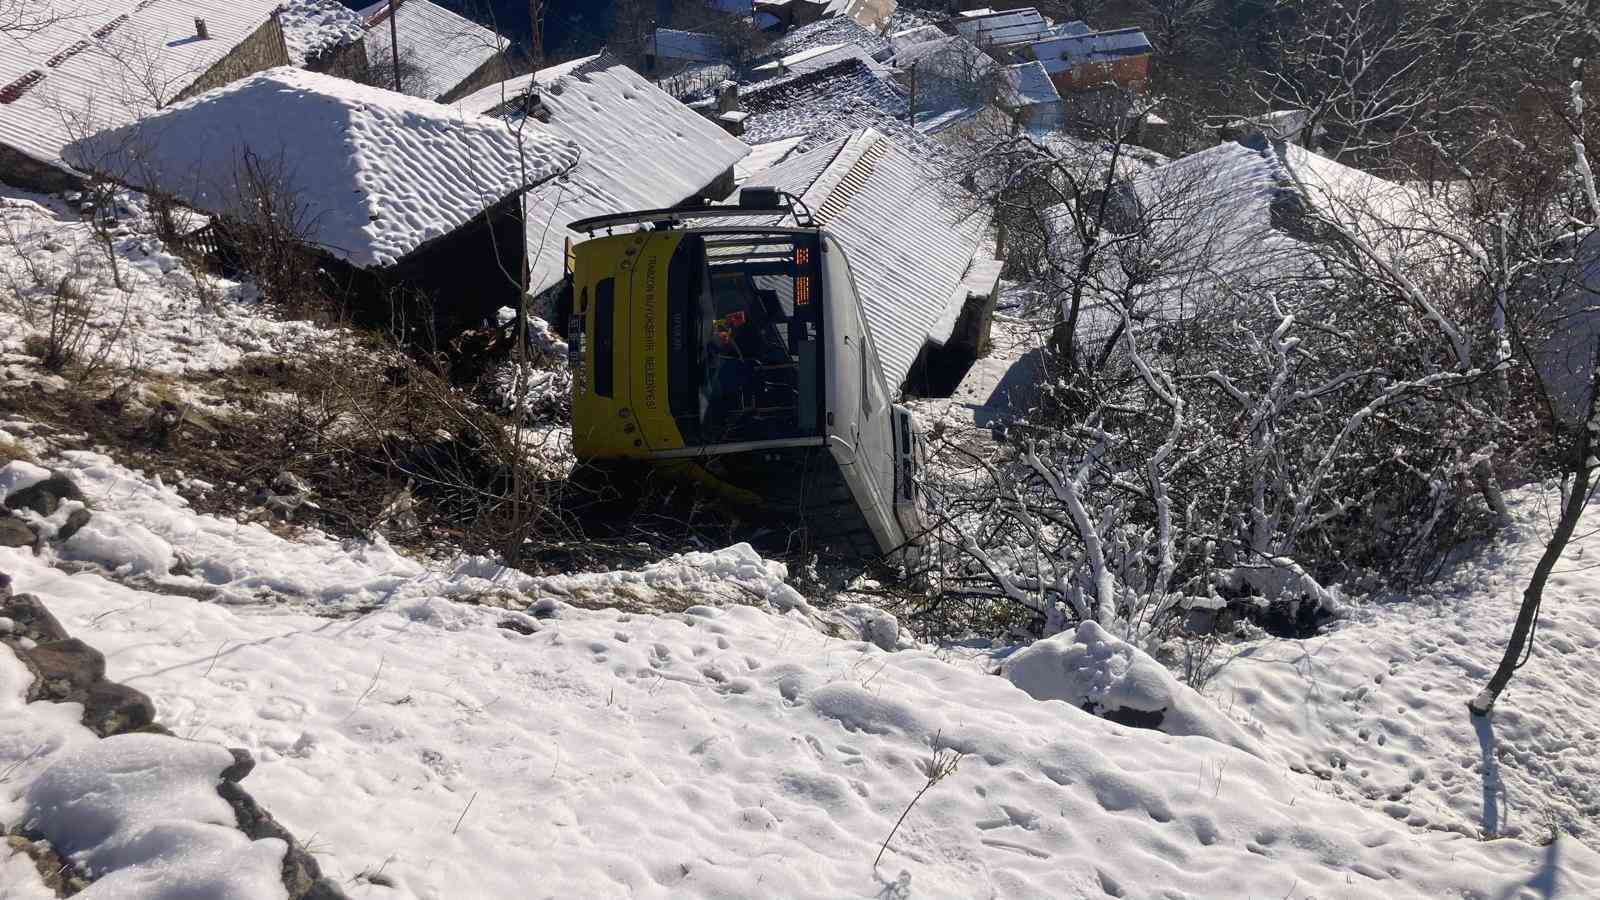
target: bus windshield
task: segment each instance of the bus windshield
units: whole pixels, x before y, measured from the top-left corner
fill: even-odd
[[[695,235],[684,241],[672,262],[668,291],[671,325],[669,374],[671,411],[686,441],[703,445],[812,437],[821,435],[821,317],[816,239],[808,235],[734,233]]]

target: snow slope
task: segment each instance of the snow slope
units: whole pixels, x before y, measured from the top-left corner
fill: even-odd
[[[1230,651],[1205,691],[1271,736],[1294,765],[1326,779],[1330,789],[1415,826],[1479,835],[1509,834],[1531,840],[1547,839],[1553,830],[1577,836],[1600,849],[1600,723],[1592,699],[1600,693],[1600,579],[1587,561],[1600,551],[1600,536],[1587,534],[1559,565],[1546,593],[1530,661],[1514,678],[1490,719],[1472,720],[1464,705],[1486,682],[1506,644],[1528,575],[1547,535],[1557,501],[1524,492],[1513,506],[1516,534],[1461,564],[1437,584],[1413,596],[1358,607],[1330,633],[1303,641],[1262,640]]]
[[[222,747],[149,734],[129,734],[102,740],[78,722],[82,711],[77,703],[24,702],[32,675],[8,646],[0,647],[0,822],[34,828],[61,854],[101,878],[79,896],[86,900],[191,897],[226,897],[241,900],[274,900],[284,894],[278,871],[286,848],[280,839],[252,841],[235,828],[233,809],[215,792],[221,773],[235,761]],[[28,859],[0,843],[0,898],[50,897]]]
[[[269,316],[252,288],[212,276],[197,276],[153,235],[139,195],[118,195],[126,216],[113,230],[112,241],[126,292],[116,288],[105,251],[91,228],[68,203],[0,185],[0,285],[17,288],[15,300],[0,297],[0,381],[8,380],[9,354],[22,355],[27,341],[49,333],[49,301],[61,279],[68,277],[86,299],[92,335],[85,349],[90,355],[104,353],[106,364],[168,375],[230,368],[249,355],[263,353],[288,356],[314,344],[340,340],[339,333],[302,321],[284,321]],[[36,377],[31,366],[17,366],[16,378],[26,380]]]
[[[777,579],[782,570],[741,548],[674,560],[678,590],[747,594],[750,605],[698,606],[667,614],[581,609],[553,599],[578,594],[576,582],[495,579],[490,567],[433,574],[378,547],[281,536],[193,514],[171,493],[101,459],[71,456],[106,532],[168,535],[192,549],[202,573],[237,533],[240,564],[298,586],[290,602],[233,605],[204,602],[89,572],[72,575],[22,551],[0,551],[0,568],[47,602],[68,629],[106,652],[110,676],[151,694],[161,720],[182,735],[250,748],[260,761],[249,782],[255,797],[317,851],[325,868],[357,897],[660,896],[1440,897],[1593,896],[1600,892],[1600,855],[1564,836],[1548,846],[1415,829],[1332,793],[1324,781],[1211,739],[1124,728],[1056,700],[1038,700],[987,672],[989,658],[927,648],[895,652],[818,633]],[[918,790],[935,749],[966,753],[955,773],[928,790],[903,822],[876,870],[872,858]],[[635,602],[652,590],[649,577],[588,576],[588,589],[631,583]],[[495,605],[469,605],[446,596],[469,577],[482,578],[476,597]],[[103,544],[89,554],[114,567],[123,554]]]

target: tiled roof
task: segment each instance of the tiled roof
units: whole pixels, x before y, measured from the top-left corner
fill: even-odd
[[[42,162],[59,163],[62,147],[72,139],[102,128],[122,125],[172,99],[268,21],[279,0],[104,0],[90,10],[62,0],[44,0],[44,11],[60,11],[65,17],[37,31],[0,33],[0,142]],[[129,73],[143,62],[160,75],[152,84]],[[205,19],[209,37],[201,41],[196,35],[195,18]]]
[[[801,198],[819,223],[839,240],[847,254],[886,382],[893,388],[901,386],[924,345],[947,340],[969,295],[999,273],[980,256],[989,220],[968,208],[965,200],[941,173],[879,132],[868,129],[838,138],[827,145],[789,159],[751,179],[751,186],[774,186]]]
[[[280,174],[302,205],[313,243],[358,266],[387,266],[405,257],[426,242],[458,229],[493,205],[567,169],[578,159],[578,147],[540,131],[517,135],[502,121],[466,114],[444,105],[287,66],[271,69],[173,105],[132,124],[73,143],[64,151],[73,162],[140,189],[159,189],[206,213],[238,213],[249,200],[234,188],[241,160],[247,151],[261,158],[272,173]]]
[[[429,0],[401,0],[396,10],[394,26],[398,36],[402,73],[401,86],[404,93],[435,100],[448,94],[509,44],[506,38]],[[370,64],[382,69],[393,68],[388,0],[381,0],[359,11],[369,24],[365,44]]]

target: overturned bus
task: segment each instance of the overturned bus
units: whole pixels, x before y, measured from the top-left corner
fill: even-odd
[[[573,450],[582,464],[637,465],[703,485],[727,501],[807,532],[814,546],[835,554],[914,561],[927,530],[925,505],[919,489],[923,445],[910,410],[891,402],[855,288],[845,247],[806,214],[793,214],[793,199],[769,190],[746,189],[738,206],[641,211],[580,220],[571,229],[591,234],[637,228],[582,241],[569,254],[571,313],[567,325],[572,373]],[[749,224],[776,215],[793,215],[795,227]]]

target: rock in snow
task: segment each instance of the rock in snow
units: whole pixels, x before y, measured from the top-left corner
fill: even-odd
[[[1132,645],[1113,636],[1097,623],[1084,621],[1075,633],[1064,633],[1037,642],[1009,657],[1002,671],[1011,682],[1037,700],[1062,700],[1095,715],[1130,726],[1153,728],[1172,735],[1190,735],[1208,738],[1237,748],[1265,760],[1271,759],[1264,747],[1201,695],[1178,681],[1164,665]]]

